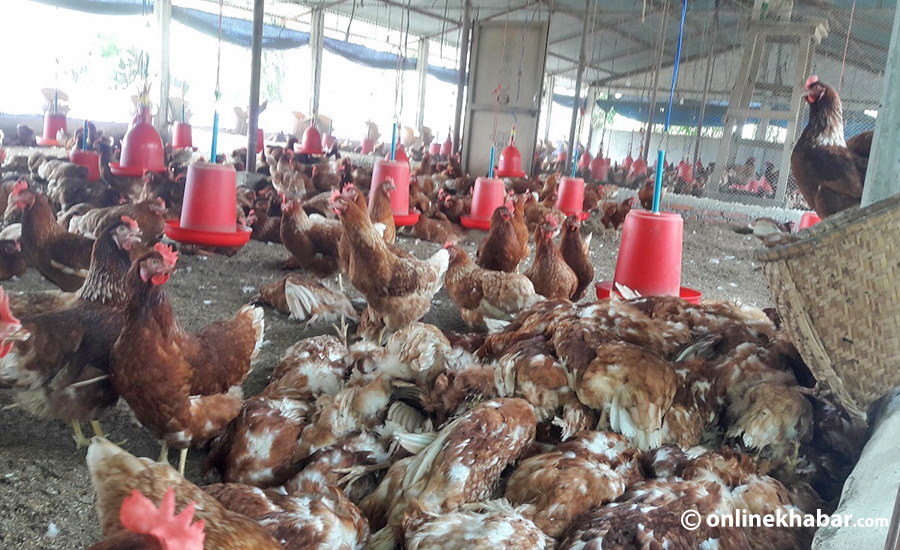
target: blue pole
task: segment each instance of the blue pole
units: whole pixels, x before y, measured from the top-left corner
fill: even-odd
[[[396,121],[393,125],[392,134],[391,153],[390,160],[393,161],[395,160],[396,147],[397,133],[397,125]]]
[[[496,146],[492,145],[490,161],[490,164],[488,176],[489,178],[493,178],[494,165],[495,153],[495,147]]]
[[[212,133],[212,142],[210,160],[211,164],[216,162],[217,143],[217,139],[219,119],[219,115],[217,111],[214,114],[214,121]]]
[[[659,150],[658,153],[657,164],[655,176],[655,183],[652,207],[652,213],[658,213],[660,200],[663,171],[663,166],[665,155],[665,150]]]

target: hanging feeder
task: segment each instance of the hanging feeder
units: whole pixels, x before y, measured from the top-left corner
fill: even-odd
[[[521,167],[521,154],[515,144],[514,136],[511,136],[509,144],[500,154],[498,169],[495,174],[501,178],[521,178],[526,176],[526,172]]]
[[[149,106],[144,106],[133,121],[133,125],[126,134],[122,142],[122,149],[119,163],[110,163],[110,169],[114,175],[130,177],[141,177],[145,171],[154,172],[163,172],[167,170],[164,160],[164,152],[161,138],[150,122],[151,117]]]
[[[590,161],[590,167],[591,177],[594,182],[602,182],[607,179],[610,163],[610,159],[606,159],[599,156]]]
[[[181,220],[166,220],[165,234],[170,238],[179,242],[206,246],[227,247],[241,246],[247,243],[251,233],[250,229],[236,222],[237,203],[236,198],[236,171],[231,165],[200,162],[189,165],[186,179]]]
[[[192,126],[189,124],[184,122],[176,121],[173,127],[173,132],[172,147],[176,149],[190,148],[193,149],[192,138]]]
[[[66,113],[52,113],[48,111],[45,115],[43,129],[43,135],[36,138],[38,145],[50,147],[58,146],[57,134],[61,130],[66,131],[67,127]]]
[[[302,143],[298,146],[294,146],[297,153],[309,155],[319,155],[326,154],[322,146],[322,137],[319,131],[316,129],[314,124],[311,124],[304,133]]]
[[[559,186],[555,208],[563,212],[566,216],[577,215],[584,220],[587,216],[583,211],[583,207],[585,183],[582,178],[565,176],[560,179]]]
[[[431,157],[439,156],[441,153],[441,144],[436,142],[432,142],[434,143],[431,143],[429,149],[429,153],[433,156]]]
[[[395,160],[399,162],[405,162],[409,165],[409,159],[405,151],[403,144],[397,144],[395,152]],[[384,159],[386,160],[391,160],[389,152]]]
[[[410,170],[408,162],[387,159],[375,161],[372,179],[372,187],[369,195],[370,201],[374,200],[377,192],[383,182],[390,180],[394,183],[395,189],[390,192],[391,208],[396,226],[412,226],[418,221],[419,213],[409,208],[409,186]]]
[[[506,195],[503,181],[499,178],[479,177],[475,183],[470,216],[463,215],[460,219],[462,226],[471,229],[477,229],[486,231],[490,229],[490,220],[495,210],[504,205]]]
[[[680,287],[679,292],[679,297],[694,305],[699,304],[702,294],[700,291],[684,287]],[[599,300],[601,300],[609,298],[614,287],[614,281],[602,281],[595,284],[596,293]]]
[[[452,141],[450,136],[448,135],[446,141],[441,145],[440,154],[443,157],[449,158],[452,154]]]

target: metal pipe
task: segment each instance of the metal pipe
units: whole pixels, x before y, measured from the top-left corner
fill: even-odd
[[[429,57],[429,41],[424,38],[420,38],[418,48],[417,71],[418,75],[418,96],[416,114],[416,130],[420,132],[424,122],[424,114],[426,102],[426,93],[427,73]]]
[[[650,146],[650,143],[656,108],[656,101],[659,78],[663,59],[664,51],[665,34],[668,20],[668,12],[664,12],[662,18],[662,24],[658,36],[658,45],[656,69],[653,76],[648,121],[647,128],[644,134],[644,139],[641,158],[647,163]],[[661,167],[656,168],[661,170]]]
[[[463,26],[460,41],[460,58],[458,79],[457,86],[457,102],[454,120],[453,137],[453,151],[461,151],[460,136],[460,131],[461,127],[463,106],[465,102],[464,92],[466,84],[466,76],[471,28],[471,0],[466,0],[464,5]]]
[[[319,112],[319,103],[321,84],[321,70],[324,41],[324,10],[320,8],[313,11],[311,18],[310,46],[311,52],[312,86],[310,102],[311,117],[313,126],[317,123],[317,116]]]
[[[591,0],[585,0],[585,13],[579,53],[578,66],[575,85],[572,114],[571,118],[567,160],[566,165],[566,174],[570,174],[572,166],[577,162],[576,139],[577,124],[580,108],[581,89],[586,58],[586,40],[588,32],[590,17],[588,17]]]
[[[168,120],[170,85],[171,81],[170,64],[171,25],[172,15],[172,0],[159,0],[154,4],[159,42],[159,60],[158,64],[159,76],[159,90],[158,113],[156,121],[156,129],[160,135],[164,137],[169,135],[168,128]]]
[[[256,172],[256,154],[258,143],[258,125],[260,90],[262,43],[264,8],[264,0],[254,0],[253,25],[252,31],[250,91],[248,126],[248,142],[245,166],[247,172]]]
[[[697,135],[694,154],[694,164],[699,160],[702,137],[703,123],[711,85],[712,73],[715,58],[713,54],[714,48],[711,47],[707,62],[705,82],[701,102],[701,107],[697,129]]]

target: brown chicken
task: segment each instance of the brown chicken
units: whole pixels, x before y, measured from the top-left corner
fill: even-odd
[[[627,215],[630,211],[636,201],[636,197],[630,197],[619,203],[612,201],[604,201],[600,206],[602,213],[601,221],[605,228],[619,229],[624,222]]]
[[[165,226],[166,203],[159,197],[133,203],[110,207],[93,209],[82,216],[75,216],[70,221],[68,229],[73,233],[85,236],[94,239],[101,229],[111,221],[119,219],[123,216],[128,216],[136,221],[143,235],[144,244],[151,245],[156,242],[163,233]]]
[[[96,496],[96,506],[103,534],[108,538],[115,536],[124,530],[120,513],[123,503],[135,490],[155,502],[162,502],[167,492],[173,489],[176,508],[183,508],[192,503],[196,503],[194,518],[204,522],[204,550],[284,550],[280,543],[260,525],[244,515],[229,511],[214,498],[186,479],[167,464],[159,464],[145,458],[138,458],[102,438],[94,438],[87,454],[87,464]]]
[[[530,249],[529,245],[530,233],[525,220],[525,205],[527,201],[527,195],[522,194],[515,197],[512,206],[508,202],[507,206],[513,214],[512,223],[517,237],[522,248],[522,253],[521,257],[523,260],[530,255]]]
[[[89,267],[93,243],[91,239],[70,233],[58,225],[46,196],[29,190],[26,181],[19,181],[10,197],[10,201],[23,210],[21,246],[27,259],[44,277],[67,292],[74,292],[82,286]]]
[[[485,269],[512,273],[516,271],[523,258],[523,250],[512,221],[512,213],[506,206],[495,209],[491,217],[491,225],[489,231],[479,244],[476,260],[476,264]]]
[[[553,240],[553,237],[557,227],[555,218],[548,217],[548,220],[537,227],[534,233],[536,248],[533,264],[524,274],[531,280],[537,293],[549,299],[554,298],[571,299],[578,288],[578,277],[565,261],[559,249]]]
[[[282,206],[281,241],[292,256],[292,260],[305,270],[311,271],[317,275],[326,276],[338,271],[338,242],[341,236],[341,226],[339,222],[318,216],[308,216],[297,200],[287,199]]]
[[[594,269],[590,259],[590,250],[591,234],[583,242],[580,235],[581,222],[578,216],[568,216],[563,225],[560,246],[560,251],[563,258],[576,275],[578,283],[575,293],[572,297],[572,301],[577,301],[583,296],[584,292],[593,280],[594,276]]]
[[[251,227],[251,239],[257,240],[263,242],[281,243],[281,216],[269,214],[273,204],[268,198],[260,197],[255,200],[253,206],[248,215],[247,220],[247,225]]]
[[[14,277],[21,277],[27,269],[27,264],[21,249],[19,240],[0,240],[0,280],[8,280]]]
[[[449,221],[435,218],[431,218],[422,213],[416,223],[412,227],[412,232],[415,237],[421,240],[443,244],[448,242],[455,243],[465,237],[465,231]]]
[[[62,308],[22,317],[23,332],[10,337],[12,347],[0,370],[0,384],[14,388],[16,401],[26,410],[37,416],[72,423],[78,447],[88,443],[82,434],[80,422],[90,421],[96,434],[102,435],[97,418],[119,400],[110,380],[110,353],[123,322],[125,297],[124,278],[130,265],[129,251],[141,239],[134,220],[126,218],[106,227],[95,243],[89,273],[74,302]]]
[[[349,277],[351,282],[364,296],[372,313],[384,323],[386,330],[395,331],[419,319],[430,309],[432,298],[442,285],[443,276],[448,267],[449,253],[445,250],[440,250],[427,260],[402,257],[393,252],[380,236],[366,213],[345,196],[337,196],[334,200],[335,211],[339,216],[350,245]]]
[[[794,147],[791,158],[791,171],[807,204],[823,218],[860,204],[867,170],[870,139],[859,136],[851,142],[845,141],[842,104],[841,99],[833,88],[812,76],[807,80],[805,98],[809,105],[809,119],[806,127]]]
[[[194,333],[185,331],[177,320],[164,287],[174,269],[177,255],[164,245],[157,245],[156,249],[135,260],[125,279],[129,294],[125,310],[125,321],[111,354],[113,385],[130,406],[138,420],[162,442],[161,460],[166,460],[169,443],[182,450],[178,469],[183,473],[188,446],[207,441],[239,414],[242,403],[240,385],[246,377],[262,342],[264,323],[263,309],[246,305],[230,320],[214,322]]]
[[[290,314],[291,319],[310,324],[320,321],[328,324],[345,316],[355,320],[358,316],[349,300],[343,293],[329,289],[317,280],[299,273],[293,273],[260,288],[258,301],[270,305],[282,313]]]
[[[466,252],[457,246],[448,246],[450,259],[445,281],[451,300],[459,307],[464,320],[471,322],[472,317],[466,315],[474,314],[482,318],[503,321],[509,321],[520,311],[543,299],[536,294],[530,279],[523,275],[480,268],[473,263]]]
[[[391,194],[396,188],[395,184],[390,180],[384,182],[371,192],[368,209],[369,216],[373,224],[382,224],[385,228],[383,234],[384,241],[389,244],[393,244],[396,239],[396,229],[391,204]]]
[[[645,210],[651,210],[653,202],[655,183],[654,179],[649,179],[641,188],[638,193],[638,197],[641,205]],[[661,189],[661,194],[660,201],[664,195],[665,196],[666,189],[664,185]]]

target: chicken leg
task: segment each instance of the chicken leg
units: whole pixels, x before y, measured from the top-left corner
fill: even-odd
[[[71,423],[75,436],[76,448],[79,449],[90,444],[90,441],[85,438],[81,428],[80,422],[74,419]]]
[[[94,433],[94,435],[102,438],[106,438],[105,437],[104,433],[98,421],[94,420],[91,420],[90,423]]]
[[[161,440],[161,450],[158,462],[168,464],[168,444],[165,440]]]
[[[178,469],[179,473],[183,476],[185,471],[186,461],[187,456],[188,452],[188,448],[186,447],[181,449],[180,448],[179,464]]]

